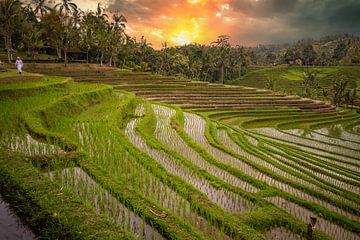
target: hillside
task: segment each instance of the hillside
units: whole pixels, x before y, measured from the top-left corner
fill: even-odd
[[[360,61],[360,40],[359,36],[346,34],[328,36],[318,39],[302,39],[292,43],[269,45],[261,45],[254,47],[247,48],[247,50],[254,52],[256,56],[253,63],[257,65],[272,65],[287,64],[298,59],[301,60],[301,63],[307,65],[329,66],[344,65],[359,65]]]
[[[317,217],[314,239],[360,239],[360,173],[360,115],[352,110],[338,109],[326,103],[254,88],[205,83],[171,77],[92,66],[71,65],[67,68],[55,64],[26,66],[33,72],[20,77],[13,71],[0,74],[1,137],[0,142],[0,185],[3,198],[23,214],[23,221],[41,238],[100,239],[305,239],[310,217]]]
[[[230,84],[237,85],[259,88],[266,88],[268,80],[271,79],[275,80],[274,90],[280,92],[284,92],[288,94],[303,95],[304,91],[302,83],[303,79],[303,73],[306,71],[317,71],[317,76],[316,78],[321,88],[328,89],[331,87],[333,80],[338,79],[346,80],[350,83],[346,86],[350,89],[358,88],[358,92],[356,101],[359,105],[360,71],[360,67],[341,66],[325,67],[287,66],[278,66],[276,67],[253,67],[242,77],[233,81],[229,81]],[[325,99],[321,90],[317,94],[318,99]]]

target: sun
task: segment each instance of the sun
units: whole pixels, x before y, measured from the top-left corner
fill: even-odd
[[[184,45],[192,43],[194,39],[194,34],[187,30],[181,30],[179,31],[174,33],[171,37],[171,41],[178,45]]]
[[[190,4],[196,5],[197,4],[205,5],[207,1],[208,0],[188,0],[187,2]]]

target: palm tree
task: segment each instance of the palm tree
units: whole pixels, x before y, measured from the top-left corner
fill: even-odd
[[[44,44],[41,38],[41,30],[38,29],[31,25],[29,25],[27,31],[23,33],[23,41],[22,45],[27,48],[27,51],[31,54],[32,58],[33,60],[37,49],[43,47]]]
[[[77,11],[78,8],[76,4],[72,2],[74,0],[61,0],[61,2],[55,5],[55,8],[59,8],[59,10],[60,12],[65,14],[65,17],[68,17],[71,12],[73,12]]]
[[[1,33],[4,37],[5,47],[6,47],[8,59],[9,63],[11,63],[11,59],[12,41],[11,39],[16,21],[17,17],[21,16],[21,4],[19,0],[1,0],[0,3],[0,27]]]
[[[124,30],[126,26],[125,24],[127,21],[127,20],[124,15],[120,14],[120,12],[119,11],[115,11],[115,12],[112,17],[114,22],[112,23],[111,24],[112,29],[123,31]]]
[[[120,51],[122,47],[124,44],[124,38],[120,35],[118,31],[110,31],[108,32],[107,43],[107,48],[109,55],[109,66],[115,66],[116,68],[116,63],[115,59],[117,55]]]
[[[32,3],[35,7],[34,12],[36,15],[40,14],[40,18],[41,17],[49,11],[50,11],[51,8],[46,4],[46,0],[32,0]]]
[[[140,42],[136,44],[137,46],[137,50],[139,58],[138,63],[139,63],[143,62],[145,58],[147,55],[148,49],[150,48],[151,44],[152,43],[148,43],[144,36],[142,36]]]
[[[81,22],[81,27],[79,28],[80,38],[80,47],[86,50],[86,55],[87,63],[89,63],[89,53],[90,49],[96,45],[96,32],[98,24],[97,19],[93,14],[89,13],[86,13]]]
[[[107,14],[103,13],[104,11],[104,9],[101,5],[101,3],[98,3],[97,8],[95,14],[95,16],[102,19],[106,19],[108,18]]]
[[[84,14],[84,12],[80,9],[75,9],[77,10],[73,11],[72,16],[72,22],[74,27],[77,27],[79,24]]]
[[[100,53],[100,65],[104,64],[103,63],[104,55],[107,45],[108,41],[109,32],[107,29],[101,28],[103,29],[97,29],[96,34],[95,42],[96,46]]]
[[[217,62],[220,72],[219,76],[219,80],[223,85],[224,83],[224,71],[228,64],[228,61],[231,47],[229,41],[228,43],[229,37],[230,36],[222,35],[218,37],[218,39],[214,42],[212,44],[215,48],[217,59],[216,63]]]

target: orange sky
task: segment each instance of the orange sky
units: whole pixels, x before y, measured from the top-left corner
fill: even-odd
[[[215,40],[220,35],[229,35],[231,44],[236,45],[254,46],[259,44],[280,43],[293,41],[308,37],[318,38],[327,35],[346,32],[356,34],[360,34],[360,13],[360,1],[350,0],[330,0],[324,1],[314,0],[73,0],[82,10],[95,9],[99,1],[105,6],[109,12],[119,10],[128,20],[126,33],[139,39],[143,36],[158,50],[163,42],[167,42],[169,46],[186,44],[193,42],[204,44],[208,44]]]
[[[132,18],[135,16],[128,16],[127,33],[138,38],[144,35],[148,41],[152,43],[154,48],[160,48],[162,42],[166,42],[170,45],[181,45],[195,42],[200,43],[209,43],[215,40],[218,35],[224,34],[228,34],[229,30],[236,21],[232,17],[227,0],[189,0],[185,1],[172,1],[175,2],[171,4],[157,5],[156,11],[160,13],[147,19]]]
[[[173,46],[194,43],[208,44],[215,40],[220,35],[231,35],[232,30],[237,26],[243,15],[238,12],[234,12],[230,4],[234,0],[176,0],[170,1],[154,0],[73,0],[84,11],[91,10],[95,10],[98,2],[100,1],[103,6],[107,7],[108,15],[111,16],[111,12],[119,9],[128,20],[126,31],[129,35],[140,39],[142,35],[151,43],[154,48],[160,49],[163,42],[167,42],[168,46]],[[232,44],[238,44],[234,40]],[[252,43],[247,42],[248,45]]]

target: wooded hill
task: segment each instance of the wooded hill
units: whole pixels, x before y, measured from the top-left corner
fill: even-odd
[[[315,39],[303,39],[294,43],[290,43],[274,45],[262,45],[252,48],[248,48],[248,50],[253,51],[257,57],[256,61],[253,63],[257,65],[280,64],[288,63],[286,64],[309,65],[321,65],[325,66],[336,65],[358,65],[360,62],[360,40],[359,36],[346,34],[327,36],[317,40]]]

